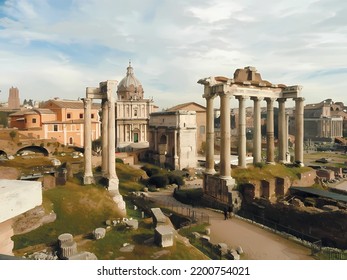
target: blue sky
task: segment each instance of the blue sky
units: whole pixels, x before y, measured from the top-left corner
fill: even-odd
[[[217,75],[232,77],[235,70],[250,65],[256,67],[262,78],[271,82],[291,85],[300,84],[307,103],[315,103],[327,98],[347,103],[345,91],[347,87],[347,2],[334,0],[262,0],[177,0],[173,1],[145,0],[141,1],[89,0],[9,0],[0,2],[0,100],[6,102],[11,85],[19,88],[21,100],[27,99],[44,100],[55,97],[74,99],[85,96],[85,88],[98,85],[100,81],[110,79],[121,80],[124,76],[130,58],[136,75],[143,85],[146,97],[152,97],[161,109],[180,103],[192,101],[204,104],[202,97],[203,89],[197,82],[200,78]]]

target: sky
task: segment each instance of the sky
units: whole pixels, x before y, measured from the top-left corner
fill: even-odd
[[[85,87],[97,87],[102,80],[120,80],[124,77],[130,59],[136,76],[143,86],[145,98],[152,98],[161,109],[192,101],[205,105],[205,101],[202,97],[204,87],[196,82],[200,79],[211,76],[233,77],[234,70],[248,66],[254,66],[264,79],[276,84],[302,85],[305,103],[316,103],[328,98],[346,103],[347,75],[347,1],[337,0],[232,0],[123,0],[9,0],[0,2],[0,101],[7,101],[9,88],[13,86],[19,88],[21,103],[24,99],[45,100],[56,97],[68,99],[85,98]],[[232,101],[232,107],[236,107],[236,101]]]

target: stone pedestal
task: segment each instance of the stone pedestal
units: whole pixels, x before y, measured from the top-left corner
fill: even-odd
[[[170,226],[161,225],[155,228],[154,241],[158,246],[163,247],[169,247],[173,246],[174,242],[174,229]]]
[[[93,232],[94,237],[96,240],[104,238],[106,234],[106,229],[104,228],[96,228]]]
[[[66,243],[74,241],[73,240],[73,235],[69,233],[64,233],[58,236],[58,242],[60,247]]]
[[[61,253],[60,254],[62,259],[65,259],[76,254],[77,254],[77,243],[74,241],[66,241],[68,242],[63,242],[65,243],[61,245],[60,249]]]

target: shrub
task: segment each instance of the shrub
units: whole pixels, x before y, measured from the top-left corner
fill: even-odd
[[[167,176],[168,175],[153,175],[148,179],[148,183],[149,185],[153,185],[160,188],[163,187],[167,186],[169,184],[169,180]]]
[[[184,190],[178,190],[176,187],[174,194],[175,199],[176,199],[181,202],[187,204],[200,205],[202,197],[203,197],[203,190],[200,188]]]
[[[154,175],[156,175],[160,173],[160,171],[159,167],[153,167],[149,165],[146,165],[142,166],[142,171],[143,169],[146,173],[148,177],[150,177]]]
[[[122,159],[118,158],[116,158],[116,163],[120,163],[124,164],[124,161]]]
[[[169,174],[168,177],[169,180],[169,184],[175,184],[179,186],[183,186],[184,185],[184,181],[182,177],[177,175],[171,174]]]

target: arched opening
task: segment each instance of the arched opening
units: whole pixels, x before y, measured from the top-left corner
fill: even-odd
[[[24,147],[18,150],[17,153],[18,154],[23,155],[36,154],[41,154],[45,156],[48,156],[49,153],[48,152],[45,148],[38,146],[27,146],[29,147]]]
[[[73,138],[71,136],[69,139],[69,145],[72,145],[73,143]]]
[[[167,144],[167,139],[166,135],[163,135],[160,137],[159,144]]]
[[[7,153],[5,151],[1,150],[0,151],[0,159],[8,158],[7,157]]]

